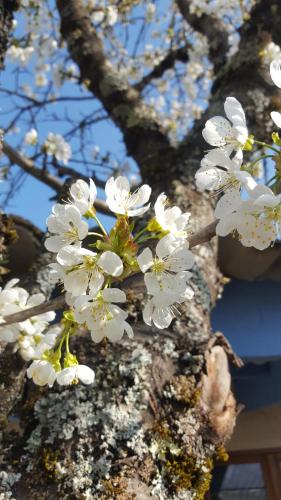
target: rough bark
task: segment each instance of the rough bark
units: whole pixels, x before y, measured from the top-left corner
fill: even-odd
[[[222,445],[231,434],[235,420],[236,404],[229,386],[230,381],[225,353],[232,353],[220,336],[211,335],[210,312],[222,287],[221,275],[217,265],[217,244],[213,241],[197,249],[193,283],[195,298],[183,307],[181,316],[175,320],[169,330],[161,332],[143,325],[140,312],[143,299],[143,283],[136,278],[130,282],[127,291],[135,334],[133,342],[125,340],[115,345],[105,342],[94,346],[85,335],[73,347],[80,360],[96,370],[96,382],[91,388],[80,385],[67,388],[40,389],[27,382],[17,391],[18,404],[9,415],[3,437],[3,462],[8,464],[7,475],[2,477],[2,487],[7,496],[10,492],[17,499],[165,499],[203,499],[209,484],[214,461],[224,456]],[[173,201],[185,210],[191,210],[198,229],[213,220],[212,206],[208,198],[197,193],[193,187],[192,177],[205,148],[201,140],[202,123],[208,116],[221,113],[223,100],[228,95],[235,95],[244,104],[252,131],[264,138],[264,126],[271,103],[272,88],[264,78],[258,54],[265,32],[273,32],[273,41],[280,43],[281,6],[275,1],[260,1],[253,10],[251,20],[241,29],[241,49],[217,75],[209,108],[203,118],[178,148],[172,147],[157,121],[147,111],[138,92],[117,77],[114,67],[108,63],[102,46],[79,0],[56,0],[62,20],[61,30],[73,58],[79,66],[83,78],[88,80],[90,90],[98,97],[113,120],[122,131],[128,151],[138,163],[145,181],[151,184],[155,193],[165,190]]]
[[[0,71],[4,66],[4,60],[8,45],[9,38],[11,27],[12,29],[13,12],[19,8],[20,4],[20,0],[1,0],[0,3]]]

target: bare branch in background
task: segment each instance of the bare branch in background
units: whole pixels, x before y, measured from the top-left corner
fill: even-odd
[[[210,60],[214,65],[214,71],[217,72],[225,63],[227,59],[227,53],[229,48],[228,41],[228,35],[221,21],[216,17],[203,13],[199,16],[190,12],[190,6],[192,2],[189,0],[177,0],[178,7],[184,19],[191,25],[193,29],[199,32],[207,38],[209,47],[209,56]]]
[[[151,72],[144,76],[141,81],[134,85],[134,88],[140,92],[154,79],[162,77],[165,72],[170,69],[174,67],[175,63],[178,61],[185,63],[188,61],[188,54],[187,50],[191,47],[188,44],[187,46],[178,48],[170,51],[162,60],[162,61],[153,68]]]
[[[17,151],[5,142],[3,144],[3,153],[10,159],[11,163],[18,165],[21,168],[28,174],[47,185],[57,192],[58,194],[62,192],[64,188],[64,183],[44,169],[40,169],[40,168],[34,165],[34,162]],[[111,212],[108,207],[106,203],[102,200],[96,199],[95,204],[97,211],[111,216]],[[81,178],[80,173],[77,177]],[[73,170],[72,175],[73,177]]]
[[[57,0],[57,6],[61,19],[61,30],[62,36],[67,43],[70,55],[80,68],[81,79],[88,82],[88,88],[101,102],[111,118],[120,129],[123,134],[128,153],[133,157],[143,171],[151,168],[151,162],[159,153],[164,155],[166,150],[170,151],[172,147],[168,138],[161,124],[155,117],[151,108],[144,103],[139,94],[110,62],[107,57],[102,43],[93,25],[82,0]],[[154,169],[158,168],[155,162]]]

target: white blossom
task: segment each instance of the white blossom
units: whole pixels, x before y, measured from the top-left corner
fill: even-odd
[[[235,202],[235,204],[241,188],[245,188],[248,192],[256,187],[256,182],[250,173],[242,169],[242,159],[237,158],[231,159],[227,156],[226,152],[218,149],[214,149],[208,153],[201,162],[201,167],[196,173],[195,177],[197,186],[200,190],[206,189],[212,191],[223,192],[227,193],[219,200],[218,205],[223,206],[226,199],[228,205],[230,202],[232,196]]]
[[[151,22],[153,20],[156,10],[156,5],[152,3],[148,3],[146,7],[146,20],[147,22]]]
[[[16,286],[19,281],[18,279],[13,279],[8,282],[3,289],[0,289],[0,317],[3,318],[5,316],[25,310],[43,303],[45,299],[44,295],[40,293],[32,295],[29,294],[24,288]],[[32,317],[21,322],[5,326],[6,325],[0,326],[0,339],[6,342],[15,342],[23,335],[40,335],[48,325],[55,317],[54,311],[50,311]]]
[[[52,365],[48,361],[44,360],[34,360],[27,370],[27,376],[33,379],[34,383],[40,386],[49,385],[47,386],[52,387],[56,379],[56,372]]]
[[[134,192],[130,193],[130,185],[128,179],[120,175],[116,180],[112,177],[106,182],[105,191],[107,197],[106,201],[111,211],[120,214],[131,216],[143,215],[149,208],[150,204],[145,205],[149,200],[151,192],[151,188],[147,185],[143,185]]]
[[[64,139],[60,134],[55,134],[51,132],[48,135],[44,145],[48,155],[53,155],[59,161],[66,165],[68,163],[72,153],[71,147]]]
[[[194,296],[194,292],[191,288],[186,286],[183,294],[180,289],[177,291],[173,289],[173,292],[164,290],[160,290],[147,301],[143,310],[143,318],[144,322],[150,326],[153,324],[160,329],[168,328],[171,322],[176,316],[178,312],[177,308],[177,304],[180,304],[185,301],[190,299]],[[185,282],[186,277],[181,277]]]
[[[58,251],[57,260],[62,267],[64,288],[74,296],[85,294],[88,290],[91,295],[96,295],[101,288],[104,282],[104,273],[116,277],[121,275],[123,271],[123,263],[119,256],[113,252],[109,251],[104,252],[100,255],[87,249],[76,246],[66,245]]]
[[[272,61],[270,65],[270,73],[272,80],[277,87],[281,89],[281,58],[278,59],[273,61]],[[277,127],[281,128],[281,113],[276,111],[274,111],[270,113],[270,114],[273,121]]]
[[[57,252],[64,246],[70,244],[77,243],[85,238],[88,233],[88,224],[81,219],[80,211],[74,205],[68,205],[56,204],[52,209],[52,214],[48,217],[46,222],[49,232],[55,234],[46,239],[45,243],[46,249],[52,252]]]
[[[45,73],[39,72],[37,72],[35,76],[35,85],[38,87],[45,87],[48,83],[48,79]]]
[[[36,129],[32,128],[31,130],[27,132],[25,136],[24,141],[27,145],[36,145],[38,141],[38,133]]]
[[[91,333],[92,340],[97,343],[100,342],[105,336],[114,342],[121,339],[125,331],[131,339],[133,336],[133,332],[131,327],[127,321],[128,313],[122,310],[116,303],[122,303],[126,302],[126,296],[124,292],[116,288],[108,288],[99,292],[98,296],[93,299],[89,296],[84,295],[77,299],[74,306],[74,312],[76,320],[80,323],[86,323]]]
[[[13,62],[18,63],[22,66],[26,66],[32,56],[34,52],[34,48],[29,46],[25,47],[16,47],[15,45],[11,45],[7,52],[7,57],[10,57]]]
[[[92,208],[96,198],[97,194],[97,190],[94,181],[91,179],[89,179],[89,186],[84,180],[80,179],[72,184],[70,190],[71,202],[80,212],[83,216],[88,210]]]
[[[78,380],[87,385],[93,383],[95,378],[95,373],[89,366],[77,364],[69,367],[64,368],[62,371],[57,374],[56,382],[60,385],[69,385],[76,382]]]
[[[29,335],[21,336],[18,340],[17,346],[19,350],[20,355],[25,361],[29,361],[33,359],[40,359],[44,353],[46,351],[50,349],[54,346],[56,341],[59,334],[61,334],[62,329],[60,325],[54,325],[48,329],[46,333],[42,334],[36,333],[36,335]]]
[[[181,294],[186,288],[186,281],[190,278],[190,273],[186,271],[193,266],[194,260],[192,253],[188,250],[188,246],[185,240],[176,238],[172,235],[168,234],[161,239],[157,244],[156,249],[156,255],[154,258],[152,252],[149,248],[144,249],[137,259],[140,269],[144,273],[144,278],[148,293],[155,295],[161,291],[165,291],[172,294],[176,291]]]
[[[229,205],[228,209],[221,207],[215,211],[215,216],[220,219],[216,229],[218,236],[225,236],[236,230],[243,245],[247,247],[254,247],[260,250],[263,250],[272,244],[280,234],[281,225],[281,195],[275,195],[268,186],[258,185],[250,194],[250,200],[240,200],[237,197],[236,204]]]
[[[228,119],[221,116],[216,116],[210,119],[206,122],[205,127],[202,132],[204,139],[211,145],[225,150],[229,156],[235,150],[237,158],[242,158],[243,155],[242,150],[248,138],[248,130],[247,130],[245,114],[241,105],[237,99],[233,97],[227,97],[224,106],[225,113]]]
[[[171,234],[177,237],[187,237],[188,230],[188,226],[191,214],[188,212],[183,214],[180,208],[176,206],[167,208],[167,196],[162,192],[158,197],[154,206],[155,212],[155,218],[157,222],[163,231],[167,231]]]
[[[108,25],[111,26],[112,26],[117,22],[118,18],[118,11],[117,7],[111,5],[107,7],[106,14],[106,20]]]

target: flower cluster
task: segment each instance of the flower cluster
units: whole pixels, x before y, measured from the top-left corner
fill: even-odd
[[[31,317],[19,323],[15,323],[11,325],[6,325],[0,326],[0,340],[4,342],[15,343],[15,351],[18,350],[23,358],[27,361],[41,356],[45,350],[53,346],[60,329],[58,326],[51,327],[47,334],[43,334],[49,325],[55,318],[55,313],[51,311],[35,316]],[[19,281],[18,279],[13,279],[7,283],[3,289],[0,289],[0,311],[1,323],[4,322],[3,317],[20,312],[43,303],[45,300],[44,294],[39,293],[31,295],[22,287],[16,286]]]
[[[66,165],[68,163],[72,153],[71,147],[63,138],[60,134],[55,134],[50,132],[48,135],[46,142],[45,140],[44,148],[47,154],[48,155],[53,156],[59,161]]]
[[[55,381],[63,386],[79,380],[87,384],[94,381],[94,372],[89,367],[79,364],[77,358],[70,351],[70,338],[79,332],[83,327],[90,332],[92,340],[97,343],[106,338],[113,342],[120,341],[125,332],[132,339],[133,331],[128,319],[128,312],[119,306],[126,303],[126,294],[120,288],[123,279],[137,272],[143,272],[148,298],[143,311],[143,319],[148,325],[152,324],[161,329],[168,327],[175,316],[178,305],[193,296],[193,292],[188,283],[191,276],[190,270],[193,264],[193,257],[188,247],[187,236],[189,232],[190,213],[182,213],[178,207],[169,207],[166,195],[162,192],[158,197],[154,206],[155,214],[141,230],[134,232],[134,221],[129,220],[147,212],[150,207],[151,188],[147,185],[142,185],[136,191],[131,192],[129,181],[123,176],[108,179],[105,187],[106,201],[110,210],[117,215],[116,223],[108,234],[98,218],[94,206],[97,194],[97,190],[93,181],[79,180],[72,184],[67,202],[62,204],[56,204],[47,220],[49,235],[45,242],[45,247],[56,255],[56,261],[50,265],[50,277],[53,282],[59,282],[65,292],[69,310],[65,312],[58,334],[53,342],[49,341],[50,333],[45,336],[45,350],[40,347],[27,373],[38,384],[52,386]],[[156,240],[155,256],[150,248],[143,248],[143,243],[149,240]],[[98,232],[90,229],[90,221],[98,225]]]
[[[227,119],[218,115],[208,120],[202,133],[205,140],[214,148],[205,155],[201,162],[201,166],[196,174],[196,182],[199,189],[223,193],[218,202],[215,211],[215,215],[218,220],[216,231],[219,236],[225,236],[231,233],[237,233],[241,242],[245,246],[252,246],[262,251],[273,243],[280,236],[281,212],[281,196],[278,192],[278,184],[281,178],[280,165],[281,153],[280,149],[281,141],[277,133],[272,133],[273,146],[256,140],[249,134],[247,129],[245,115],[241,105],[234,97],[227,97],[224,107]],[[257,166],[262,158],[271,158],[275,164],[275,174],[267,185],[257,182]],[[270,152],[254,159],[250,162],[245,162],[243,158],[244,151],[251,151],[254,144],[260,145],[269,150]],[[272,61],[270,65],[271,79],[281,89],[281,58]],[[281,127],[281,116],[280,112],[272,111],[271,117],[276,126]]]

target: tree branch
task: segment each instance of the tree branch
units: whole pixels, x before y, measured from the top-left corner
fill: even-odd
[[[9,159],[13,164],[17,164],[21,168],[27,173],[33,177],[47,185],[57,192],[59,193],[63,187],[63,183],[57,178],[45,170],[39,168],[35,166],[33,161],[20,153],[12,147],[5,142],[3,144],[3,152]]]
[[[185,63],[189,60],[187,49],[191,45],[187,45],[187,46],[174,49],[167,53],[160,63],[155,66],[152,71],[143,77],[142,80],[135,84],[134,88],[140,92],[154,79],[162,77],[165,72],[170,69],[174,67],[176,61],[180,61]]]
[[[21,168],[27,173],[38,180],[42,182],[50,187],[59,194],[64,191],[64,183],[56,177],[52,175],[47,171],[35,166],[34,162],[17,151],[5,142],[3,144],[3,152],[9,159],[12,163],[17,165]],[[108,215],[112,215],[112,214],[107,205],[103,200],[96,199],[95,203],[95,207],[98,212],[103,213]],[[89,179],[82,175],[76,175],[75,177],[83,178],[87,181]],[[69,168],[67,173],[71,173],[72,176],[75,171]]]
[[[4,323],[0,323],[0,327],[15,323],[21,322],[33,316],[36,316],[43,313],[60,309],[64,308],[66,304],[64,295],[61,296],[41,304],[25,310],[3,317]],[[218,221],[216,220],[210,224],[188,238],[189,244],[189,248],[192,248],[206,242],[210,241],[216,234],[216,226]]]
[[[228,40],[228,35],[221,21],[217,18],[203,13],[200,17],[195,14],[190,14],[190,8],[191,0],[177,0],[177,4],[181,14],[187,23],[191,25],[193,29],[199,32],[207,38],[209,46],[209,57],[214,66],[214,72],[216,72],[226,63],[227,57],[227,52],[229,47]]]
[[[111,118],[120,129],[123,134],[128,153],[133,157],[140,167],[143,174],[153,166],[155,170],[163,170],[163,157],[167,156],[166,151],[174,150],[161,124],[155,117],[154,110],[143,102],[137,89],[133,88],[129,83],[111,63],[107,57],[102,43],[97,34],[82,0],[56,0],[57,6],[61,19],[61,35],[66,42],[71,56],[80,68],[81,80],[86,81],[89,89],[101,102]]]
[[[207,242],[211,240],[216,234],[216,227],[218,223],[218,220],[216,220],[211,223],[200,230],[196,233],[192,235],[188,238],[189,244],[189,248],[192,248],[199,245]]]
[[[56,311],[54,310],[62,309],[66,304],[64,294],[58,297],[36,306],[27,309],[13,314],[9,315],[3,317],[5,323],[0,323],[0,328],[7,325],[24,321],[29,318],[35,316],[51,311]]]

